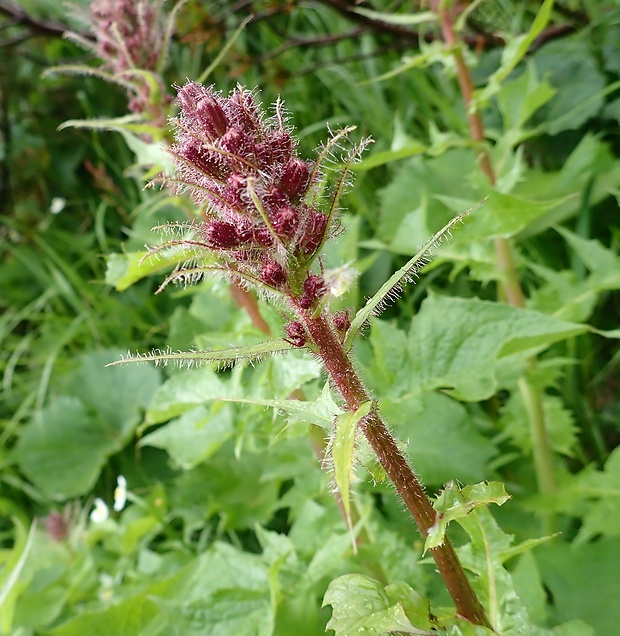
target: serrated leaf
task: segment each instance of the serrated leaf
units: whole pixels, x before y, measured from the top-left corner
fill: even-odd
[[[569,197],[541,200],[533,200],[492,190],[484,204],[477,212],[465,220],[464,225],[455,236],[453,243],[457,245],[474,241],[485,240],[497,238],[509,238],[525,230],[531,222],[564,203]],[[444,195],[436,195],[437,199],[441,201],[452,211],[470,208],[472,204],[471,201]]]
[[[160,384],[160,372],[151,368],[119,369],[105,369],[105,361],[116,355],[117,351],[104,351],[84,356],[80,367],[68,381],[68,387],[74,395],[60,396],[35,415],[32,421],[25,426],[15,450],[15,458],[26,475],[48,496],[56,498],[70,498],[89,491],[95,483],[101,469],[108,457],[122,448],[141,421],[142,411]]]
[[[167,619],[169,624],[174,626],[175,632],[188,636],[232,636],[272,636],[274,623],[273,611],[269,597],[264,591],[237,589],[222,589],[205,598],[189,602],[183,601],[171,602],[166,599],[158,599],[158,608]]]
[[[425,483],[439,486],[452,479],[457,479],[464,483],[468,483],[482,480],[487,475],[487,463],[497,452],[495,445],[487,438],[480,433],[471,415],[463,404],[439,392],[425,392],[420,395],[408,396],[409,388],[403,388],[401,393],[380,401],[381,409],[387,420],[394,427],[398,437],[408,440],[409,454],[414,465]],[[376,391],[379,395],[383,394],[383,388],[380,384]]]
[[[514,81],[505,83],[497,95],[498,106],[502,115],[505,131],[513,130],[522,133],[522,128],[537,110],[546,104],[557,92],[547,79],[538,79],[534,65],[528,64],[524,72]],[[522,139],[520,133],[515,141]]]
[[[166,450],[177,466],[186,470],[207,459],[217,451],[227,439],[234,435],[234,413],[231,405],[214,405],[209,409],[199,406],[185,413],[175,420],[146,435],[140,442],[140,446],[152,446]]]
[[[350,498],[350,484],[353,477],[355,464],[355,442],[357,429],[361,420],[369,414],[373,406],[373,401],[366,401],[354,412],[346,412],[336,416],[334,436],[331,449],[331,455],[334,465],[334,475],[335,481],[345,513],[346,521],[354,543]]]
[[[460,400],[476,401],[488,398],[494,393],[497,386],[497,372],[503,356],[545,348],[554,342],[589,331],[587,326],[562,321],[541,313],[477,299],[450,298],[431,295],[423,303],[412,323],[409,335],[409,353],[412,364],[412,388],[419,391],[440,388],[449,389],[452,395]]]
[[[504,484],[500,482],[486,482],[460,488],[452,481],[442,492],[433,505],[436,513],[436,521],[430,529],[425,542],[425,551],[443,545],[446,529],[450,522],[467,516],[476,508],[493,503],[501,505],[511,497],[506,493]]]
[[[556,541],[535,552],[544,585],[552,596],[554,602],[550,607],[552,622],[559,622],[581,619],[594,628],[593,632],[572,630],[565,632],[577,636],[590,633],[607,636],[616,633],[620,620],[620,604],[616,601],[620,596],[620,578],[618,574],[618,564],[620,560],[620,538],[607,539],[603,538],[591,543],[574,546],[568,543]]]
[[[360,574],[348,574],[340,577],[331,582],[324,596],[323,605],[332,605],[332,617],[326,627],[335,631],[335,636],[357,636],[362,633],[372,636],[380,636],[394,632],[427,635],[432,633],[413,624],[409,616],[421,626],[431,628],[428,603],[406,584],[402,583],[384,587],[378,582]],[[403,604],[403,596],[407,597],[408,613]]]
[[[502,81],[511,73],[527,53],[531,45],[545,27],[550,19],[554,0],[545,0],[541,6],[536,17],[527,33],[511,39],[503,49],[500,66],[489,78],[484,88],[475,94],[475,108],[482,108],[488,100],[500,90]]]
[[[229,394],[228,384],[223,381],[216,372],[208,368],[200,368],[181,372],[174,375],[170,378],[157,390],[148,406],[146,417],[148,423],[155,424],[167,421],[197,406],[202,405],[214,400],[226,398]]]

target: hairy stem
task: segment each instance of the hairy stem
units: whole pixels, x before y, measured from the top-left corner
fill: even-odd
[[[439,18],[445,42],[453,49],[457,78],[467,110],[471,139],[475,142],[482,172],[493,187],[496,183],[496,177],[487,147],[482,118],[473,101],[473,81],[461,49],[461,42],[454,29],[455,8],[440,0],[432,0],[432,6]],[[553,469],[553,454],[546,425],[541,394],[527,378],[522,378],[518,384],[525,404],[534,448],[534,456],[538,487],[541,493],[551,493],[556,491],[555,475]],[[518,276],[510,243],[507,239],[498,238],[494,240],[497,263],[502,274],[501,291],[507,303],[516,307],[524,307],[525,297]]]
[[[435,521],[435,512],[422,486],[375,407],[367,417],[362,420],[360,427],[384,469],[409,510],[423,538],[426,538]],[[304,311],[298,312],[330,377],[342,396],[349,410],[354,411],[371,398],[352,362],[332,326],[330,318],[324,314],[315,317]],[[460,562],[447,536],[444,544],[431,550],[439,572],[453,600],[459,615],[473,623],[490,627],[483,608],[475,594]]]

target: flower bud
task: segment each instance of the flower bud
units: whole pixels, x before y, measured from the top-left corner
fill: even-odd
[[[279,236],[289,238],[294,234],[297,228],[299,220],[298,213],[295,209],[289,206],[285,206],[278,209],[272,216],[272,225]]]
[[[307,187],[310,173],[310,169],[307,163],[297,158],[290,160],[283,170],[280,181],[280,188],[292,201],[296,200],[300,194],[304,193]]]
[[[333,321],[334,325],[339,332],[344,333],[348,330],[351,325],[351,322],[348,311],[340,311],[335,313],[333,317]]]
[[[289,323],[285,327],[285,331],[288,337],[285,340],[294,346],[298,347],[302,347],[306,344],[307,340],[307,335],[303,326],[301,323],[294,321]]]
[[[287,279],[285,270],[280,264],[274,261],[271,261],[264,266],[261,273],[262,280],[268,285],[272,287],[277,288],[284,284]]]
[[[288,162],[291,157],[294,146],[292,138],[289,132],[286,130],[280,128],[273,131],[268,135],[267,142],[270,148],[273,160],[281,164]]]
[[[304,283],[304,293],[314,300],[322,296],[326,293],[326,286],[323,277],[316,275],[309,275],[306,279]]]
[[[327,216],[315,210],[310,210],[301,243],[301,248],[304,254],[308,255],[314,253],[322,243],[326,233],[328,220]]]
[[[228,121],[224,111],[218,102],[216,98],[211,95],[206,95],[200,99],[196,107],[196,115],[200,118],[199,122],[201,126],[211,140],[217,139],[223,136],[226,132],[228,128]]]
[[[195,83],[191,82],[178,89],[177,99],[182,111],[184,115],[189,116],[193,115],[196,111],[198,101],[199,101],[204,94],[202,87]]]
[[[189,135],[184,135],[179,144],[173,147],[173,153],[177,153],[181,157],[195,166],[200,174],[192,175],[195,181],[199,183],[203,175],[218,180],[222,180],[227,169],[218,154],[204,148],[203,143],[198,139]]]
[[[268,228],[263,225],[254,228],[254,238],[256,242],[260,245],[264,247],[268,247],[272,246],[274,241],[272,236]]]
[[[252,153],[252,142],[249,136],[244,131],[237,127],[234,127],[226,132],[226,134],[221,138],[220,143],[225,150],[234,155],[241,157],[246,157]]]
[[[224,221],[216,220],[212,220],[203,231],[205,238],[209,244],[216,248],[227,249],[237,247],[241,241],[234,225]]]

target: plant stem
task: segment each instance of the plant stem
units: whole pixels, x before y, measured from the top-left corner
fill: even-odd
[[[435,522],[435,512],[421,484],[398,447],[396,442],[375,407],[367,417],[362,420],[360,427],[384,469],[408,508],[423,538],[427,537],[430,529]],[[352,362],[344,348],[327,315],[313,316],[305,311],[299,310],[299,316],[304,324],[329,375],[341,394],[349,410],[354,411],[371,398]],[[458,614],[472,623],[490,627],[483,608],[475,594],[459,560],[447,536],[443,545],[431,550],[433,558],[456,607]]]
[[[439,17],[445,42],[453,49],[457,77],[467,112],[471,139],[475,142],[481,169],[492,187],[496,185],[496,177],[486,143],[485,133],[481,115],[473,100],[473,81],[461,49],[462,44],[453,27],[455,8],[440,0],[432,0],[432,7]],[[543,493],[552,493],[556,491],[555,475],[553,469],[553,454],[546,425],[541,393],[526,377],[519,379],[519,387],[525,406],[529,422],[534,451],[534,460],[539,491]],[[494,240],[497,263],[502,275],[501,289],[508,304],[517,307],[525,307],[525,297],[518,276],[510,243],[507,239],[498,238]]]

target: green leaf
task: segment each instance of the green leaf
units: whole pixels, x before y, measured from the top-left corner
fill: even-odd
[[[207,351],[197,351],[179,352],[165,351],[157,349],[150,353],[133,355],[129,353],[121,359],[107,364],[108,367],[137,363],[153,362],[157,365],[167,366],[170,362],[176,364],[180,367],[185,367],[189,368],[203,364],[212,363],[218,366],[229,366],[241,360],[247,359],[256,360],[265,355],[287,351],[293,349],[292,345],[283,340],[273,340],[243,347],[235,347],[227,349]]]
[[[429,603],[403,582],[384,587],[376,581],[360,574],[348,574],[340,577],[331,582],[325,594],[323,605],[332,605],[332,616],[326,628],[334,630],[336,636],[356,636],[361,633],[371,636],[381,636],[388,633],[396,632],[410,634],[431,634],[426,630],[434,627],[429,619]]]
[[[620,577],[618,577],[618,563],[620,563],[620,538],[600,539],[596,542],[575,546],[562,542],[554,542],[537,550],[536,557],[544,584],[552,596],[553,603],[550,607],[551,619],[554,623],[579,619],[584,621],[594,628],[593,633],[600,635],[615,634],[620,623],[620,604],[616,601],[620,596]],[[573,631],[577,636],[588,632]]]
[[[353,12],[373,20],[401,26],[410,26],[417,25],[429,22],[437,22],[437,16],[433,11],[429,11],[406,14],[401,14],[380,12],[360,7],[352,9]]]
[[[216,372],[208,368],[186,370],[177,373],[167,380],[157,391],[149,404],[146,416],[148,422],[154,424],[167,421],[197,406],[205,404],[211,401],[226,398],[229,394],[228,384],[224,382]]]
[[[105,370],[104,365],[117,351],[102,351],[81,357],[81,367],[67,380],[68,388],[77,397],[62,395],[36,414],[24,428],[15,451],[15,458],[26,475],[47,495],[54,498],[69,498],[87,492],[91,489],[108,457],[123,447],[141,420],[143,410],[160,383],[158,370],[145,368]]]
[[[556,135],[562,131],[577,129],[599,112],[604,103],[604,92],[606,85],[606,78],[602,72],[590,39],[579,35],[564,39],[556,40],[541,48],[533,57],[533,61],[542,77],[547,77],[556,90],[556,96],[542,112],[545,118],[543,125],[547,134]],[[608,84],[607,89],[612,87]]]
[[[499,482],[486,482],[460,488],[452,481],[442,492],[433,505],[436,513],[436,520],[431,528],[425,541],[425,551],[443,545],[446,530],[449,523],[454,520],[460,519],[468,515],[476,508],[493,503],[501,506],[511,497],[506,493],[504,484]]]
[[[490,98],[500,90],[502,81],[511,73],[527,53],[531,45],[549,22],[553,6],[555,0],[545,0],[541,6],[538,13],[529,30],[526,34],[511,39],[503,49],[500,66],[491,76],[488,80],[486,86],[475,94],[475,107],[480,110]]]
[[[544,348],[558,341],[588,331],[588,326],[561,321],[541,313],[477,299],[450,298],[431,295],[424,301],[420,310],[412,322],[409,338],[409,353],[412,364],[412,389],[419,391],[440,388],[449,389],[452,395],[460,400],[477,401],[490,397],[497,389],[497,374],[503,356],[519,353],[531,355],[533,351]]]
[[[524,72],[514,81],[505,83],[497,95],[498,106],[502,115],[505,131],[515,131],[519,134],[515,137],[516,143],[522,139],[522,129],[536,111],[547,103],[558,92],[549,83],[546,77],[542,80],[538,79],[535,68],[532,64],[528,64]]]
[[[195,600],[189,603],[185,601],[170,602],[165,599],[158,599],[158,608],[168,620],[169,625],[174,626],[175,633],[185,636],[232,636],[271,636],[273,632],[273,613],[269,597],[264,591],[259,591],[240,589],[222,589],[205,598]]]
[[[558,199],[536,200],[527,199],[511,194],[505,194],[493,189],[482,206],[476,212],[465,219],[464,226],[456,235],[453,242],[455,246],[460,244],[497,238],[509,238],[521,232],[528,227],[530,223],[549,211],[559,206],[566,201],[568,197]],[[439,194],[436,198],[441,201],[450,209],[454,211],[470,208],[473,202]]]
[[[187,260],[187,255],[181,250],[175,250],[171,248],[168,252],[159,253],[157,257],[149,258],[147,251],[135,252],[125,254],[115,253],[108,255],[105,282],[113,286],[118,291],[124,291],[136,282],[146,277],[172,267]]]
[[[578,430],[575,424],[573,415],[564,405],[562,398],[546,394],[541,397],[546,429],[550,439],[551,445],[554,451],[570,457],[574,455],[577,442],[577,436]],[[505,431],[515,445],[519,447],[523,453],[531,455],[533,443],[530,428],[530,424],[521,393],[514,392],[504,406],[502,410],[501,421]]]
[[[335,422],[335,431],[331,451],[334,467],[334,473],[335,481],[345,513],[346,521],[351,533],[353,532],[353,527],[351,517],[350,492],[350,484],[353,477],[355,464],[355,442],[357,429],[361,420],[369,414],[373,406],[373,401],[366,401],[354,413],[349,411],[337,416]]]
[[[377,167],[424,153],[427,147],[422,144],[409,144],[396,150],[387,150],[373,153],[367,158],[354,165],[351,169],[355,172],[370,170]]]
[[[388,279],[374,296],[368,300],[365,306],[357,312],[346,335],[344,343],[345,350],[350,348],[356,335],[366,321],[373,315],[380,311],[383,306],[398,293],[402,286],[411,281],[420,269],[428,260],[439,244],[449,235],[452,228],[463,220],[468,211],[459,215],[453,219],[438,232],[430,238],[414,257]]]
[[[12,517],[15,528],[14,545],[5,557],[0,553],[0,563],[2,567],[0,571],[0,629],[3,634],[9,634],[12,630],[15,607],[25,583],[19,581],[23,569],[32,548],[37,524],[36,520],[33,521],[28,532],[17,517]]]
[[[166,450],[177,466],[186,470],[209,458],[234,434],[234,411],[230,405],[214,405],[209,409],[199,406],[185,413],[177,419],[147,435],[140,442],[140,446],[153,446]]]
[[[409,396],[406,388],[400,396],[396,396],[380,401],[381,409],[387,420],[395,429],[398,436],[408,440],[409,454],[416,469],[426,484],[441,485],[452,479],[457,479],[464,483],[468,483],[482,480],[487,475],[487,463],[497,452],[495,445],[480,433],[471,415],[463,404],[439,392],[426,392],[420,395]]]

